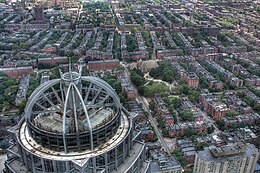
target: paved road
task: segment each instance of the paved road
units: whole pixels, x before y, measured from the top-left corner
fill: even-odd
[[[148,119],[151,124],[153,127],[158,138],[158,139],[162,146],[169,155],[171,154],[167,144],[164,138],[163,137],[163,136],[160,129],[159,130],[156,122],[156,121],[151,114],[150,111],[149,105],[147,101],[144,97],[140,96],[135,85],[133,85],[130,79],[130,74],[128,70],[125,66],[126,65],[122,64],[125,68],[125,73],[135,90],[136,95],[139,102],[142,103],[143,107],[143,108],[147,113],[148,111]]]
[[[210,123],[210,125],[213,125],[214,129],[214,130],[213,134],[217,134],[221,132],[221,129],[220,131],[216,125],[215,126],[215,121],[213,120],[208,116],[207,115],[203,110],[202,112],[202,116],[203,114],[204,119]]]
[[[138,99],[142,104],[145,111],[148,112],[148,119],[151,124],[154,128],[156,134],[162,146],[169,155],[171,154],[171,153],[165,140],[161,132],[161,130],[159,130],[157,124],[154,119],[150,112],[149,106],[145,98],[141,96],[138,96]]]

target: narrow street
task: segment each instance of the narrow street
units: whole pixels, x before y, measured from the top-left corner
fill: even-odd
[[[148,119],[151,124],[154,128],[156,134],[162,146],[169,155],[171,154],[171,153],[165,140],[162,134],[160,129],[158,129],[157,124],[154,119],[151,113],[150,112],[149,106],[145,98],[141,96],[138,95],[138,99],[142,104],[145,111],[148,112]]]
[[[142,96],[140,96],[137,90],[137,89],[130,79],[130,73],[127,68],[126,68],[124,64],[120,64],[124,66],[125,70],[125,72],[131,83],[135,90],[136,95],[139,102],[142,103],[143,108],[148,114],[148,119],[151,124],[153,127],[158,138],[158,140],[162,146],[169,155],[171,154],[167,144],[162,134],[160,129],[158,128],[157,124],[152,115],[150,112],[149,104],[148,103],[146,99]]]

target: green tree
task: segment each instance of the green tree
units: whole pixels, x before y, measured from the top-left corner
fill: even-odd
[[[225,123],[223,119],[219,119],[221,120],[217,120],[216,123],[217,124],[219,129],[223,130],[227,130],[226,129]]]
[[[142,72],[138,69],[134,68],[130,73],[130,76],[131,80],[137,87],[143,85],[145,82],[145,80],[143,76],[144,76]]]
[[[175,109],[180,107],[182,102],[180,98],[178,97],[170,97],[169,100],[169,104],[173,105],[173,106]]]
[[[194,116],[192,112],[190,110],[186,109],[184,110],[179,113],[179,117],[183,120],[188,121],[193,121],[195,117]]]
[[[209,143],[205,142],[201,142],[195,145],[195,149],[198,151],[203,150],[204,147],[208,147],[209,145]]]
[[[238,112],[232,109],[231,109],[227,111],[226,116],[228,117],[232,117],[237,116],[240,114]]]

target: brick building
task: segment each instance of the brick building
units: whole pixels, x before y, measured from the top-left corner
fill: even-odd
[[[196,74],[192,72],[188,72],[182,67],[177,63],[172,63],[173,66],[176,70],[178,74],[181,78],[182,79],[187,83],[189,87],[197,88],[199,85],[199,78]]]
[[[118,59],[115,59],[111,60],[107,60],[93,61],[89,61],[88,64],[88,68],[90,71],[99,70],[111,70],[109,69],[117,68],[120,64],[120,63]]]
[[[229,109],[228,108],[226,104],[220,102],[220,100],[216,99],[218,98],[210,94],[201,94],[200,100],[202,105],[203,105],[204,110],[215,120],[218,120],[224,117]]]
[[[19,77],[25,74],[29,74],[33,72],[33,67],[31,66],[27,66],[25,67],[12,67],[4,68],[0,68],[0,72],[2,72],[6,74],[7,76],[12,77]]]
[[[66,57],[49,57],[45,58],[40,58],[38,59],[38,63],[48,63],[53,65],[59,62],[66,62],[68,58]]]

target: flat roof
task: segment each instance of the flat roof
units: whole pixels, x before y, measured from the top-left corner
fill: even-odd
[[[198,152],[198,155],[201,160],[210,161],[218,162],[218,163],[229,159],[230,158],[237,157],[241,158],[252,157],[252,155],[258,152],[257,148],[252,144],[249,144],[248,142],[245,152],[240,153],[232,155],[228,155],[219,157],[216,157],[213,155],[208,147],[205,147],[204,150]]]

